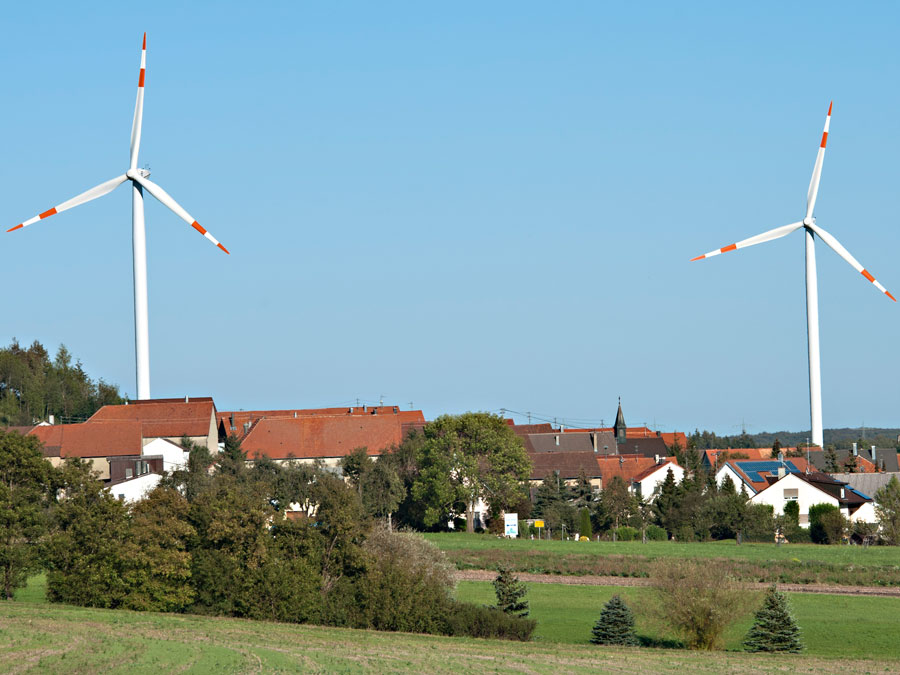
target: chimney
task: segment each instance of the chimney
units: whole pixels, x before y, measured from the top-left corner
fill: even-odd
[[[189,403],[189,396],[186,395],[185,398],[185,403]]]
[[[363,413],[365,413],[367,408],[367,407],[364,403],[363,408]]]
[[[555,445],[558,446],[559,446],[559,435],[555,435]]]
[[[840,495],[841,499],[844,499],[845,497],[845,488],[843,487],[841,487]]]
[[[394,406],[393,408],[393,412],[394,414],[398,414],[399,409],[398,406]]]
[[[858,456],[858,446],[856,442],[852,442],[852,453],[854,457]]]
[[[779,480],[785,477],[786,473],[785,468],[784,466],[779,466],[777,473],[778,478]]]
[[[654,457],[655,457],[655,464],[660,464],[660,457],[657,453]]]
[[[251,426],[250,422],[245,422],[243,425],[244,434],[246,435],[249,431]]]
[[[877,449],[876,451],[876,446],[872,445],[871,448],[871,459],[873,463],[876,463],[876,455]],[[51,425],[52,423],[52,418],[51,420]]]
[[[51,413],[48,417],[48,422],[51,426],[55,424],[55,416]],[[873,452],[874,450],[874,445],[873,447]],[[873,454],[874,456],[874,451]]]
[[[590,435],[591,442],[594,454],[598,452],[598,442],[597,435],[595,432],[591,432]]]
[[[233,413],[229,415],[229,423],[230,429],[231,431],[235,431],[234,417]]]
[[[295,420],[298,416],[297,411],[294,411],[293,413],[293,417]]]

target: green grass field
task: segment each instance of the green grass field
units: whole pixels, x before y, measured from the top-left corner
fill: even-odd
[[[868,654],[869,660],[857,660],[850,653],[827,659],[814,654],[775,656],[732,652],[698,653],[669,649],[613,649],[546,638],[530,643],[521,643],[400,634],[271,623],[234,619],[81,608],[41,602],[42,583],[37,582],[25,593],[30,602],[0,602],[0,672],[35,673],[154,673],[188,671],[192,673],[397,672],[462,673],[674,673],[687,669],[699,673],[743,672],[816,673],[898,672],[898,661]],[[570,611],[571,597],[560,593],[556,611],[562,619],[572,613],[573,625],[558,624],[553,630],[558,635],[583,633],[583,621]],[[462,594],[478,596],[490,587],[485,584],[459,589]],[[583,612],[593,618],[593,597],[585,595]],[[835,643],[846,644],[844,629]],[[871,632],[883,631],[880,623],[875,623]],[[546,585],[550,598],[555,586]]]
[[[779,547],[772,543],[746,543],[739,546],[733,541],[694,543],[662,542],[591,542],[528,540],[510,540],[490,535],[455,533],[425,534],[427,539],[437,545],[459,569],[495,569],[500,562],[517,571],[569,575],[604,575],[634,577],[648,577],[655,561],[670,558],[690,558],[714,562],[718,570],[746,581],[793,583],[816,583],[876,586],[900,586],[900,547],[825,546],[810,544],[787,544]]]
[[[893,598],[798,594],[789,594],[795,617],[802,630],[807,654],[815,657],[866,659],[900,659],[900,599]],[[538,621],[534,641],[588,645],[593,624],[598,618],[603,605],[614,594],[619,593],[629,604],[635,613],[638,634],[658,642],[674,640],[673,635],[647,618],[653,590],[645,588],[578,586],[555,584],[529,584],[527,598],[530,605],[530,616]],[[459,582],[457,596],[462,600],[483,604],[492,604],[495,600],[493,586],[488,582]],[[740,649],[741,642],[752,621],[752,615],[748,614],[729,631],[726,637],[726,649]],[[899,662],[894,670],[900,670]]]

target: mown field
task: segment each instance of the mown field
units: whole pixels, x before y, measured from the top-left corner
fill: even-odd
[[[779,656],[746,654],[738,652],[696,653],[671,649],[612,649],[552,640],[549,633],[530,644],[301,626],[234,619],[81,608],[41,603],[41,588],[34,586],[24,594],[31,602],[0,602],[0,672],[31,673],[154,673],[180,671],[196,673],[381,672],[484,673],[530,672],[535,673],[630,673],[690,671],[704,673],[734,672],[825,673],[898,672],[898,661],[872,653],[863,661],[849,653],[833,658],[812,654]],[[548,612],[543,620],[559,637],[575,631],[558,620],[571,613],[573,599],[564,593],[554,594],[552,585],[546,585],[549,601],[548,608],[537,610],[539,593],[533,592],[536,611],[547,612],[556,604],[557,620]],[[479,598],[490,585],[461,587],[460,594]],[[883,631],[882,623],[870,624],[873,638]],[[844,626],[834,642],[846,643]],[[580,617],[577,632],[584,635]]]
[[[490,535],[455,533],[436,533],[424,535],[443,550],[458,569],[495,569],[498,564],[507,565],[516,571],[549,574],[648,577],[656,560],[671,558],[701,559],[715,565],[715,569],[745,581],[791,583],[812,583],[867,586],[900,586],[900,547],[825,546],[812,544],[792,544],[746,543],[739,546],[733,541],[694,543],[664,542],[587,542],[532,540],[510,540]]]
[[[798,624],[801,628],[807,655],[826,658],[880,659],[900,660],[900,598],[890,598],[800,594],[788,594]],[[651,644],[674,644],[678,639],[652,618],[653,590],[645,588],[586,586],[574,586],[558,584],[528,584],[528,598],[531,617],[538,621],[535,641],[579,645],[589,645],[591,629],[605,603],[613,594],[620,594],[635,612],[637,633]],[[459,582],[457,594],[460,599],[481,604],[492,604],[495,600],[493,585],[488,582]],[[726,649],[739,650],[744,636],[752,623],[752,614],[748,614],[731,628],[726,637]],[[899,662],[892,667],[895,672],[900,670]],[[762,594],[756,592],[757,600],[761,602]]]

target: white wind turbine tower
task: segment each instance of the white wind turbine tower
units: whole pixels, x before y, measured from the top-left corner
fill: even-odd
[[[66,210],[108,194],[125,181],[130,180],[133,188],[133,204],[132,213],[135,336],[137,399],[150,399],[149,336],[146,245],[143,200],[143,188],[224,252],[229,253],[225,247],[205,229],[160,186],[149,180],[149,171],[137,168],[142,122],[146,60],[146,34],[144,32],[137,95],[131,134],[129,168],[126,173],[103,183],[30,219],[11,228],[7,232],[17,230]]]
[[[783,226],[710,252],[692,259],[698,260],[780,238],[800,228],[805,230],[807,310],[811,426],[813,443],[823,448],[823,435],[820,366],[817,283],[814,242],[816,234],[835,252],[881,291],[896,302],[896,298],[890,293],[829,233],[817,225],[813,214],[818,191],[829,128],[832,108],[830,103],[821,142],[808,190],[806,215],[802,221]]]

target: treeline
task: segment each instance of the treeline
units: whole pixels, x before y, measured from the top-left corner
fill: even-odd
[[[170,474],[144,500],[130,506],[112,497],[86,464],[73,458],[57,469],[44,460],[35,438],[0,432],[0,505],[5,511],[0,524],[0,556],[8,597],[35,570],[46,569],[48,599],[83,606],[204,614],[371,629],[528,640],[535,622],[497,609],[458,602],[454,597],[454,569],[437,548],[413,532],[390,532],[367,516],[358,492],[331,472],[314,465],[280,465],[263,458],[248,466],[238,444],[231,438],[224,453],[213,457],[206,448],[183,441],[190,451],[188,468]]]
[[[739,435],[729,436],[719,436],[712,432],[695,430],[688,438],[688,445],[698,450],[710,449],[772,447],[776,440],[784,447],[796,447],[805,446],[810,437],[809,431],[797,432],[782,431],[751,434],[743,433]],[[824,448],[849,449],[855,441],[861,449],[873,445],[880,448],[895,448],[900,452],[900,429],[880,428],[838,428],[840,429],[824,429]]]
[[[74,359],[63,344],[52,360],[46,349],[37,341],[25,350],[14,339],[10,347],[0,348],[0,425],[28,425],[47,419],[52,414],[60,421],[83,421],[104,405],[124,403],[117,387],[102,380],[94,381],[85,372],[80,361]]]

